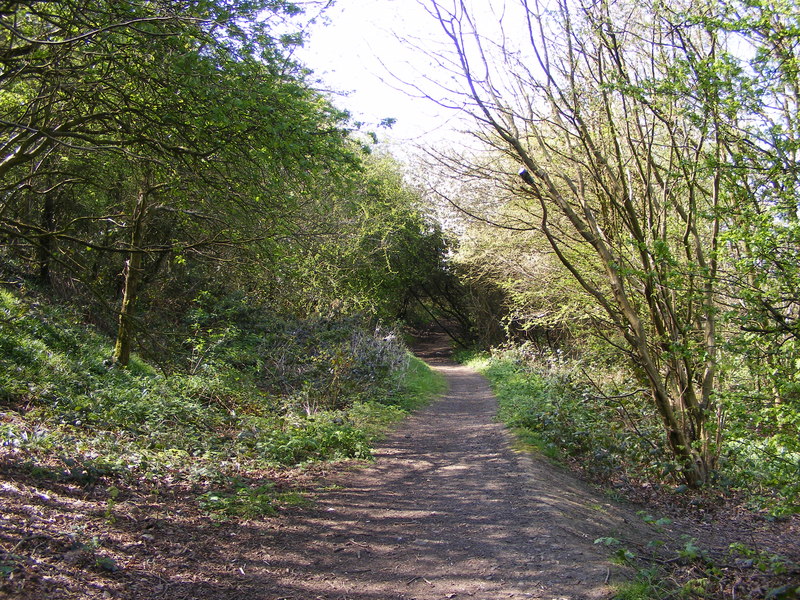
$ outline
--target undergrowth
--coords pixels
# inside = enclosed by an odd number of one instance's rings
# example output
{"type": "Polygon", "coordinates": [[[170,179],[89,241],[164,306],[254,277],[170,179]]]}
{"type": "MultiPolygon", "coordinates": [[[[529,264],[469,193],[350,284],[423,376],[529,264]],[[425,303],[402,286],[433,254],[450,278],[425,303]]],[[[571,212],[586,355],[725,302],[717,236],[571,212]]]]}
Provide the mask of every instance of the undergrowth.
{"type": "MultiPolygon", "coordinates": [[[[581,469],[591,479],[607,485],[609,492],[634,488],[660,490],[660,502],[682,502],[685,512],[704,506],[705,498],[731,497],[759,510],[754,521],[777,519],[797,511],[798,457],[792,454],[791,445],[775,446],[775,436],[766,441],[749,431],[744,420],[730,424],[726,444],[722,449],[723,465],[706,489],[693,493],[685,489],[674,465],[663,448],[663,435],[656,415],[649,409],[643,390],[638,391],[623,370],[607,364],[602,368],[556,353],[535,353],[523,345],[481,353],[463,354],[458,358],[488,377],[499,402],[498,417],[514,431],[519,445],[581,469]]],[[[800,598],[800,589],[796,582],[800,566],[768,547],[759,547],[751,540],[735,541],[729,536],[727,548],[708,548],[694,537],[667,532],[671,520],[642,513],[643,520],[652,528],[652,539],[646,543],[627,543],[615,537],[599,537],[594,543],[608,547],[610,560],[638,569],[635,577],[619,585],[615,597],[621,600],[737,597],[800,598]]],[[[742,407],[730,412],[731,420],[744,414],[742,407]]]]}
{"type": "MultiPolygon", "coordinates": [[[[504,423],[518,432],[522,441],[554,459],[576,464],[594,479],[602,482],[663,484],[679,492],[685,489],[679,474],[679,468],[666,449],[661,425],[647,398],[647,391],[637,387],[623,369],[607,365],[600,367],[556,353],[535,354],[523,345],[481,354],[465,355],[462,359],[488,377],[499,400],[499,417],[504,423]]],[[[741,407],[728,411],[729,419],[740,418],[739,422],[729,422],[721,453],[721,466],[710,485],[719,493],[748,497],[750,505],[773,517],[795,513],[800,509],[800,456],[791,446],[781,445],[774,438],[760,439],[757,431],[749,431],[741,407]]]]}
{"type": "Polygon", "coordinates": [[[616,585],[615,600],[663,600],[701,598],[761,597],[776,600],[797,598],[800,593],[797,577],[800,572],[800,566],[787,558],[770,550],[758,549],[740,542],[731,543],[725,548],[709,549],[695,538],[686,534],[676,535],[663,528],[672,522],[667,518],[657,519],[641,510],[638,515],[652,527],[653,538],[645,545],[640,544],[634,549],[615,537],[599,538],[593,543],[609,547],[611,561],[637,569],[634,576],[616,585]]]}
{"type": "Polygon", "coordinates": [[[371,458],[370,445],[385,429],[442,390],[442,380],[410,355],[391,332],[377,330],[354,317],[335,319],[290,319],[255,310],[241,302],[218,308],[209,297],[199,297],[193,336],[186,343],[185,369],[164,372],[135,357],[126,370],[112,366],[110,339],[84,325],[76,310],[50,305],[14,291],[0,291],[0,456],[17,462],[33,476],[91,485],[104,478],[147,480],[157,482],[189,481],[213,487],[203,502],[206,507],[225,507],[223,512],[236,513],[237,499],[248,498],[268,512],[270,490],[231,484],[247,473],[305,465],[312,462],[371,458]]]}
{"type": "Polygon", "coordinates": [[[660,477],[675,468],[652,440],[658,436],[655,422],[645,408],[628,406],[623,411],[616,400],[602,399],[576,376],[577,367],[556,354],[548,356],[542,362],[528,361],[523,353],[511,349],[467,357],[468,364],[482,373],[489,379],[499,402],[498,416],[506,425],[515,430],[521,442],[557,461],[577,463],[594,479],[660,477]],[[626,428],[625,417],[636,418],[637,429],[626,428]]]}

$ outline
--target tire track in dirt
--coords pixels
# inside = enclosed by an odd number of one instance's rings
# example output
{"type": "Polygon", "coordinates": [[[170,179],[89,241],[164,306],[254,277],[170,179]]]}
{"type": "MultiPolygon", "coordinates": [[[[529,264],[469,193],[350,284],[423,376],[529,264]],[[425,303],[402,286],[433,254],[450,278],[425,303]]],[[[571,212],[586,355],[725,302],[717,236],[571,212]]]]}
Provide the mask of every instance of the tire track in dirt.
{"type": "Polygon", "coordinates": [[[274,531],[268,564],[275,594],[267,597],[337,600],[439,600],[451,598],[590,599],[610,597],[616,568],[608,562],[608,550],[592,544],[597,537],[615,535],[627,528],[631,518],[621,508],[611,505],[563,469],[512,450],[508,432],[494,420],[496,404],[485,379],[467,368],[440,360],[436,367],[446,376],[451,387],[442,399],[410,418],[377,449],[375,465],[335,476],[336,489],[322,494],[315,510],[291,517],[287,526],[274,531]]]}

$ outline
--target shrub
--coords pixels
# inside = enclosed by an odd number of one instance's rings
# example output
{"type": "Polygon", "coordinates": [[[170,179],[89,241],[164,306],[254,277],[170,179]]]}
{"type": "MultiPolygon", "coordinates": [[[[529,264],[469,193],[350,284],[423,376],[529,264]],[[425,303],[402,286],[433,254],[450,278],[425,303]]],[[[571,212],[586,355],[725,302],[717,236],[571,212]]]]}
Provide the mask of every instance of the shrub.
{"type": "MultiPolygon", "coordinates": [[[[567,358],[557,353],[538,353],[525,344],[495,350],[491,353],[471,358],[469,363],[489,377],[499,400],[499,416],[508,426],[522,429],[524,439],[546,453],[575,462],[592,475],[601,479],[632,479],[678,484],[678,466],[671,461],[664,447],[663,433],[648,403],[640,400],[634,380],[624,371],[606,363],[599,367],[582,358],[567,358]]],[[[737,395],[721,390],[721,401],[727,409],[727,424],[721,452],[720,467],[712,482],[720,488],[741,491],[755,507],[766,509],[775,516],[800,511],[800,449],[795,432],[800,424],[795,406],[766,403],[759,409],[754,409],[752,397],[747,403],[736,401],[737,395]]]]}
{"type": "Polygon", "coordinates": [[[224,310],[206,310],[202,316],[203,331],[218,331],[224,326],[225,336],[212,339],[212,347],[188,372],[159,372],[135,356],[129,369],[112,368],[106,359],[112,353],[108,338],[80,324],[80,316],[66,308],[39,304],[21,294],[0,290],[0,393],[0,451],[30,462],[30,470],[40,469],[54,477],[89,485],[102,478],[126,476],[224,482],[228,476],[271,466],[292,466],[318,460],[369,459],[369,443],[385,428],[440,389],[440,383],[420,361],[410,361],[401,343],[392,335],[367,325],[359,318],[324,319],[319,317],[304,320],[275,317],[230,300],[224,310]]]}
{"type": "Polygon", "coordinates": [[[295,424],[289,425],[283,429],[274,430],[255,442],[254,447],[267,461],[278,465],[293,466],[313,461],[326,460],[339,460],[351,458],[369,460],[372,456],[368,440],[364,432],[343,421],[342,417],[327,413],[321,413],[295,424]]]}
{"type": "Polygon", "coordinates": [[[469,363],[484,373],[491,382],[499,401],[499,418],[510,427],[524,430],[527,441],[551,456],[574,461],[593,476],[602,480],[622,477],[659,479],[672,473],[674,468],[665,458],[666,454],[658,443],[659,435],[658,423],[645,402],[635,403],[635,397],[618,398],[611,394],[605,395],[590,385],[585,374],[589,366],[556,353],[531,353],[525,345],[494,351],[469,363]]]}

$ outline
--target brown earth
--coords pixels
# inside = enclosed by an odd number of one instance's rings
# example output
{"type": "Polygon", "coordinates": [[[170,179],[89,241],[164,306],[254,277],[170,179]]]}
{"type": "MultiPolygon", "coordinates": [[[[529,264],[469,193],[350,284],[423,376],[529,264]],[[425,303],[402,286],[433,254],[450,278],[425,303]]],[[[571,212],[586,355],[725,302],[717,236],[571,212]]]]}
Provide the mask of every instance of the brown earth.
{"type": "MultiPolygon", "coordinates": [[[[283,475],[294,486],[304,482],[317,498],[312,507],[287,509],[280,516],[250,521],[216,523],[197,509],[196,489],[175,487],[165,489],[123,488],[114,500],[105,487],[88,488],[33,479],[12,460],[0,464],[0,565],[6,569],[6,579],[0,578],[0,597],[43,600],[90,598],[196,600],[330,600],[559,599],[610,598],[615,584],[632,572],[609,562],[610,548],[594,543],[597,538],[617,538],[623,547],[645,552],[647,542],[659,537],[675,538],[683,531],[705,536],[700,543],[727,544],[730,538],[713,525],[715,517],[694,519],[657,533],[636,514],[636,507],[614,503],[564,469],[514,450],[508,432],[494,420],[495,402],[483,377],[447,361],[444,347],[428,344],[422,354],[449,379],[450,389],[442,399],[410,418],[376,449],[374,464],[325,472],[283,475]]],[[[797,557],[797,521],[755,524],[749,519],[746,540],[761,547],[770,540],[797,557]]],[[[735,597],[762,597],[757,587],[735,597]]]]}

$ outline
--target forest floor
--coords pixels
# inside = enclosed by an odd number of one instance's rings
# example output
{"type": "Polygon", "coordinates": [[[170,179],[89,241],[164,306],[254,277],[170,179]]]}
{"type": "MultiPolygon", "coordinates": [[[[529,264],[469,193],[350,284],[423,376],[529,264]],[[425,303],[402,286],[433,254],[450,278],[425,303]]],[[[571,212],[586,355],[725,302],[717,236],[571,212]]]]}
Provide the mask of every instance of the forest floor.
{"type": "MultiPolygon", "coordinates": [[[[321,467],[290,473],[264,473],[281,486],[306,489],[314,498],[310,506],[284,509],[276,516],[244,521],[215,521],[197,507],[197,491],[187,486],[156,489],[119,486],[112,496],[104,485],[90,488],[34,478],[16,465],[0,462],[0,591],[0,597],[33,599],[298,600],[592,599],[612,597],[615,585],[633,575],[634,569],[610,561],[614,548],[594,543],[598,538],[615,539],[621,548],[643,553],[658,538],[695,539],[699,548],[724,548],[736,541],[778,552],[796,562],[800,559],[800,534],[797,518],[774,522],[729,508],[716,511],[699,508],[690,516],[682,506],[669,525],[657,528],[641,519],[642,506],[620,503],[580,480],[567,469],[516,450],[509,433],[494,418],[496,404],[484,378],[447,360],[442,345],[429,344],[421,354],[447,377],[451,387],[442,399],[403,422],[375,451],[375,463],[321,467]]],[[[763,597],[767,592],[750,586],[740,597],[763,597]]],[[[657,561],[671,563],[666,553],[657,561]]]]}

